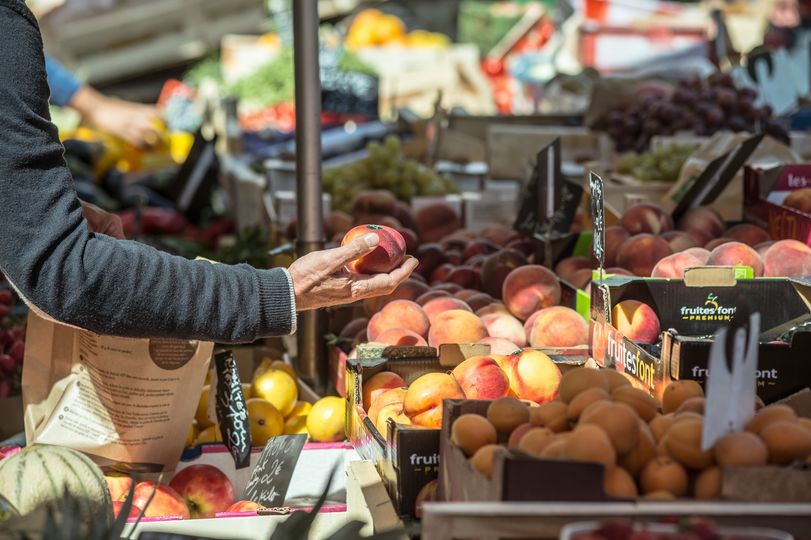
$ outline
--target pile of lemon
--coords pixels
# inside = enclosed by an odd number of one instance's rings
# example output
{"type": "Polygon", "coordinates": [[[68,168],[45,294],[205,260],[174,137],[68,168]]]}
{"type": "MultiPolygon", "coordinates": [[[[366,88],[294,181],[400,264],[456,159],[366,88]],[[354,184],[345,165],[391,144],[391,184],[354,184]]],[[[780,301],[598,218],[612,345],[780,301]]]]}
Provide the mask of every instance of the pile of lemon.
{"type": "MultiPolygon", "coordinates": [[[[255,369],[251,384],[243,383],[243,392],[246,402],[253,446],[264,446],[271,437],[290,434],[307,434],[313,442],[337,442],[345,440],[345,400],[338,397],[325,397],[313,404],[299,399],[297,379],[294,369],[283,361],[266,359],[255,369]]],[[[208,404],[210,388],[208,384],[203,387],[193,423],[186,442],[187,448],[205,443],[222,442],[221,430],[208,416],[208,404]]]]}
{"type": "Polygon", "coordinates": [[[448,37],[443,34],[418,30],[407,32],[406,26],[401,19],[393,15],[387,14],[375,9],[367,9],[358,13],[353,20],[348,32],[345,42],[346,49],[356,50],[368,47],[383,46],[422,47],[447,47],[450,43],[448,37]]]}

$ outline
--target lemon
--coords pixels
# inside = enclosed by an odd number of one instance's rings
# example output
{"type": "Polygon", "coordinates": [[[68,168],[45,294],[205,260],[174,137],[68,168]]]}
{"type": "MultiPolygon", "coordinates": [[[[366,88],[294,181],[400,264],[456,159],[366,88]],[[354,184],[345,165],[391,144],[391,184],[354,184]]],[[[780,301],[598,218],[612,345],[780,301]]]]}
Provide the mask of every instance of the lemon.
{"type": "Polygon", "coordinates": [[[195,445],[199,444],[219,442],[223,442],[222,434],[218,425],[213,425],[201,430],[195,442],[195,445]]]}
{"type": "Polygon", "coordinates": [[[272,369],[277,369],[283,371],[287,373],[295,380],[297,380],[297,375],[293,367],[281,360],[275,360],[271,362],[270,367],[272,369]]]}
{"type": "Polygon", "coordinates": [[[278,369],[271,369],[255,378],[252,385],[252,391],[251,395],[255,398],[261,398],[271,403],[284,416],[288,415],[293,409],[296,403],[298,396],[298,391],[295,379],[288,372],[278,369]]]}
{"type": "Polygon", "coordinates": [[[307,425],[307,415],[299,415],[297,416],[291,416],[285,421],[284,430],[284,435],[301,434],[308,434],[307,425]]]}
{"type": "Polygon", "coordinates": [[[206,428],[215,424],[210,420],[207,413],[208,409],[209,393],[210,385],[206,384],[202,389],[195,415],[195,419],[199,428],[206,428]]]}
{"type": "Polygon", "coordinates": [[[304,416],[308,415],[312,408],[312,404],[308,402],[301,401],[297,401],[291,412],[286,415],[286,418],[290,418],[298,416],[304,416]]]}
{"type": "Polygon", "coordinates": [[[312,440],[319,442],[339,442],[345,440],[345,427],[346,405],[345,400],[339,397],[330,396],[321,399],[315,403],[307,417],[306,426],[312,440]]]}
{"type": "Polygon", "coordinates": [[[264,446],[270,438],[284,433],[284,418],[277,408],[266,400],[259,398],[251,398],[246,403],[250,426],[252,446],[264,446]]]}

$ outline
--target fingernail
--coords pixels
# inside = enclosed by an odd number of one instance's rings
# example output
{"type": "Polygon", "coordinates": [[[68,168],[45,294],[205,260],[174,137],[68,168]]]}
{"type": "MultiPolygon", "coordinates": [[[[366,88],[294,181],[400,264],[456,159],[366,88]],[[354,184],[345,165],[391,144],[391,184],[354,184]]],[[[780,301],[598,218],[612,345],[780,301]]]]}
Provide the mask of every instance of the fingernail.
{"type": "Polygon", "coordinates": [[[379,243],[379,239],[378,235],[374,234],[368,234],[363,237],[365,244],[369,247],[373,247],[378,245],[379,243]]]}

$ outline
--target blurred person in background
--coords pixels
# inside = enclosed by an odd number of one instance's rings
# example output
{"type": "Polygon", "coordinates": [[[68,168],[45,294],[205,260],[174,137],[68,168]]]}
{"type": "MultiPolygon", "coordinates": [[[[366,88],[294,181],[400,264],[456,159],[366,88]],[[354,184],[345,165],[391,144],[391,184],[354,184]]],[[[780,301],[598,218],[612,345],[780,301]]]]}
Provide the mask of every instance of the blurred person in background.
{"type": "Polygon", "coordinates": [[[72,108],[80,114],[83,123],[98,130],[112,134],[135,146],[143,148],[155,145],[159,140],[158,124],[159,118],[157,109],[153,106],[121,100],[105,96],[90,86],[82,83],[68,70],[54,58],[45,54],[45,64],[50,92],[50,103],[55,106],[72,108]]]}

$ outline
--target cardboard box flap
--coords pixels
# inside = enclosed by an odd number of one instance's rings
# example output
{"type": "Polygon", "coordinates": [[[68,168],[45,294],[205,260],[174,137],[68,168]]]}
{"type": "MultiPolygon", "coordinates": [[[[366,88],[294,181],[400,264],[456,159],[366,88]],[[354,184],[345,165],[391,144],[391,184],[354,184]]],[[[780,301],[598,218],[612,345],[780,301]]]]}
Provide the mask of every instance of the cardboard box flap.
{"type": "Polygon", "coordinates": [[[689,287],[734,287],[737,283],[736,272],[734,267],[729,267],[707,266],[705,267],[696,267],[686,269],[684,275],[684,284],[689,287]]]}

